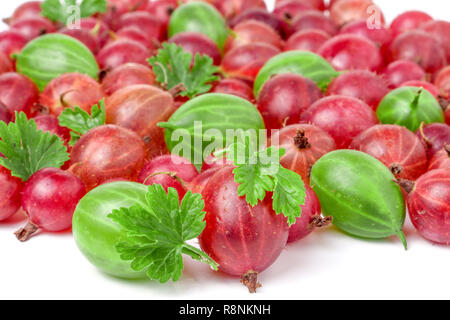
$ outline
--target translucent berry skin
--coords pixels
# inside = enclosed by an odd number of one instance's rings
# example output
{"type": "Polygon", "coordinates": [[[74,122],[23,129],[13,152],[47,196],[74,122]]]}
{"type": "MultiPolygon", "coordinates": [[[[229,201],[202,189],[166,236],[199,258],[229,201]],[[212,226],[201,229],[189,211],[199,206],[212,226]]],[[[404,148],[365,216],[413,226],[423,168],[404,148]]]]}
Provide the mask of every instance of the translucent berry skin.
{"type": "Polygon", "coordinates": [[[146,185],[161,184],[167,192],[167,188],[172,187],[176,189],[181,197],[186,193],[185,185],[182,182],[190,182],[196,177],[198,176],[198,172],[194,165],[187,159],[174,155],[162,155],[151,160],[146,164],[144,166],[140,172],[138,178],[138,182],[146,185]],[[157,173],[173,173],[183,181],[181,182],[175,178],[167,174],[161,174],[150,176],[157,173]]]}
{"type": "Polygon", "coordinates": [[[265,83],[260,93],[258,100],[258,109],[263,117],[267,129],[279,129],[287,124],[291,124],[298,123],[303,112],[311,106],[316,101],[322,98],[322,93],[317,85],[311,80],[296,74],[287,73],[277,75],[273,77],[265,83]]]}
{"type": "Polygon", "coordinates": [[[19,32],[29,41],[40,36],[44,34],[55,32],[56,30],[55,26],[48,20],[42,17],[37,16],[35,17],[25,18],[23,19],[15,20],[10,24],[10,28],[19,32]]]}
{"type": "Polygon", "coordinates": [[[0,100],[9,110],[13,115],[15,111],[26,113],[25,114],[30,117],[34,114],[35,105],[38,101],[39,95],[39,91],[35,84],[28,78],[18,73],[12,72],[0,74],[0,100]]]}
{"type": "Polygon", "coordinates": [[[204,159],[204,162],[202,166],[201,171],[202,172],[212,169],[220,169],[224,167],[225,166],[233,166],[234,164],[233,162],[229,160],[226,156],[215,156],[213,152],[212,154],[204,159]]]}
{"type": "Polygon", "coordinates": [[[430,158],[437,152],[447,145],[450,145],[450,126],[446,124],[440,123],[433,123],[422,126],[423,127],[415,132],[417,136],[423,145],[426,149],[428,158],[430,158]]]}
{"type": "Polygon", "coordinates": [[[449,38],[450,30],[450,21],[434,21],[430,21],[422,25],[421,28],[424,31],[436,37],[440,42],[446,54],[447,59],[447,63],[450,63],[450,36],[449,38]]]}
{"type": "Polygon", "coordinates": [[[338,149],[344,149],[348,147],[353,139],[362,132],[379,123],[374,111],[364,102],[355,98],[343,96],[331,96],[322,99],[313,104],[302,116],[302,120],[317,126],[329,133],[334,139],[338,149]]]}
{"type": "MultiPolygon", "coordinates": [[[[326,9],[325,2],[324,0],[295,0],[295,1],[311,7],[313,9],[323,11],[326,9]]],[[[291,1],[289,0],[276,0],[275,2],[276,6],[278,6],[284,3],[284,2],[291,1]]]]}
{"type": "Polygon", "coordinates": [[[274,263],[286,245],[289,230],[286,218],[282,215],[276,215],[272,208],[271,195],[267,195],[264,201],[259,203],[254,207],[250,206],[244,198],[238,196],[237,191],[238,185],[234,182],[233,167],[225,167],[219,171],[211,178],[203,191],[203,197],[205,202],[206,222],[206,227],[200,236],[199,241],[202,248],[209,256],[219,264],[219,270],[233,276],[242,276],[250,271],[261,272],[274,263]]]}
{"type": "Polygon", "coordinates": [[[135,12],[124,13],[120,18],[117,25],[117,30],[120,30],[121,28],[133,26],[141,30],[151,39],[159,40],[160,41],[164,39],[165,35],[165,29],[163,23],[154,16],[148,12],[144,11],[133,11],[135,12]]]}
{"type": "Polygon", "coordinates": [[[70,141],[71,136],[70,135],[70,131],[69,129],[65,127],[61,127],[58,120],[55,116],[51,115],[40,115],[34,118],[34,119],[36,123],[38,131],[39,130],[41,130],[45,132],[49,132],[56,135],[62,139],[66,144],[70,141]]]}
{"type": "Polygon", "coordinates": [[[18,178],[12,177],[10,171],[4,167],[0,165],[0,192],[1,196],[0,205],[0,221],[6,220],[13,215],[20,209],[21,205],[21,193],[23,186],[22,181],[18,178]]]}
{"type": "Polygon", "coordinates": [[[278,54],[281,51],[274,46],[263,43],[255,43],[251,44],[248,44],[237,47],[231,50],[224,56],[221,67],[224,72],[230,77],[233,77],[253,82],[259,71],[268,60],[278,54]]]}
{"type": "Polygon", "coordinates": [[[235,95],[239,97],[243,98],[249,101],[253,101],[254,99],[253,90],[247,83],[243,81],[238,79],[229,78],[227,79],[223,79],[216,83],[212,88],[211,92],[216,93],[221,93],[235,95]]]}
{"type": "Polygon", "coordinates": [[[437,169],[443,169],[450,170],[450,146],[441,149],[440,151],[436,152],[430,160],[429,163],[428,171],[434,170],[437,169]]]}
{"type": "Polygon", "coordinates": [[[321,46],[330,39],[330,36],[326,33],[320,30],[311,29],[311,30],[298,31],[291,36],[289,38],[286,42],[284,49],[285,51],[298,50],[309,51],[317,53],[321,46]]]}
{"type": "Polygon", "coordinates": [[[214,65],[220,65],[221,61],[221,54],[218,47],[215,42],[202,33],[196,32],[182,32],[177,34],[170,38],[169,42],[174,43],[182,47],[186,51],[192,54],[194,59],[196,54],[204,55],[208,56],[213,59],[214,65]]]}
{"type": "Polygon", "coordinates": [[[151,157],[166,153],[166,146],[164,140],[164,133],[163,129],[157,126],[158,123],[167,121],[175,110],[173,98],[170,94],[156,87],[147,85],[132,85],[117,91],[112,95],[106,99],[106,122],[133,130],[141,139],[148,141],[149,152],[151,157]]]}
{"type": "Polygon", "coordinates": [[[223,168],[219,167],[215,167],[217,168],[212,168],[205,171],[203,171],[188,184],[188,189],[193,193],[199,193],[201,194],[211,178],[221,169],[223,168]]]}
{"type": "Polygon", "coordinates": [[[424,70],[418,65],[414,62],[405,60],[399,60],[391,63],[385,68],[382,74],[383,78],[388,82],[389,88],[393,89],[399,87],[403,83],[409,81],[416,80],[420,81],[425,80],[426,74],[424,70]]]}
{"type": "Polygon", "coordinates": [[[321,209],[318,197],[312,189],[307,185],[305,185],[306,195],[305,204],[301,206],[302,210],[301,218],[297,218],[296,223],[291,226],[289,230],[289,234],[288,238],[287,243],[292,243],[300,240],[306,237],[311,234],[315,230],[311,226],[311,221],[314,216],[321,216],[321,209]]]}
{"type": "Polygon", "coordinates": [[[137,63],[148,66],[147,59],[149,56],[149,51],[145,46],[138,42],[132,40],[126,39],[120,39],[104,46],[97,55],[97,60],[99,64],[102,69],[107,70],[112,69],[119,66],[123,64],[132,62],[137,63]]]}
{"type": "Polygon", "coordinates": [[[327,95],[342,95],[357,98],[367,103],[372,109],[376,110],[380,102],[389,91],[389,89],[385,81],[374,73],[362,70],[357,70],[344,73],[335,78],[328,88],[327,91],[327,95]]]}
{"type": "Polygon", "coordinates": [[[392,43],[389,49],[389,57],[390,61],[403,60],[409,60],[415,62],[428,73],[433,74],[438,71],[446,65],[446,56],[441,44],[436,38],[421,30],[415,30],[403,33],[396,38],[392,43]]]}
{"type": "Polygon", "coordinates": [[[434,82],[435,85],[439,90],[442,96],[448,99],[450,99],[450,66],[446,66],[448,67],[443,68],[438,74],[434,82]]]}
{"type": "Polygon", "coordinates": [[[12,119],[12,115],[8,108],[2,103],[0,101],[0,121],[2,121],[6,123],[9,123],[12,119]]]}
{"type": "Polygon", "coordinates": [[[290,22],[294,19],[299,15],[307,11],[313,10],[312,6],[308,4],[301,1],[295,0],[286,0],[276,4],[274,11],[273,12],[281,19],[290,22]]]}
{"type": "Polygon", "coordinates": [[[233,28],[240,23],[247,20],[254,20],[259,21],[265,23],[271,27],[284,39],[288,37],[291,32],[289,27],[287,23],[274,14],[267,12],[267,10],[260,8],[253,8],[246,11],[238,15],[230,21],[231,28],[233,28]]]}
{"type": "Polygon", "coordinates": [[[171,15],[178,5],[178,0],[158,0],[154,1],[148,1],[144,6],[143,10],[148,12],[162,22],[164,29],[168,29],[167,28],[171,15]]]}
{"type": "Polygon", "coordinates": [[[144,32],[136,27],[133,26],[122,28],[114,34],[114,35],[110,40],[111,43],[120,39],[125,40],[130,40],[135,41],[141,44],[147,48],[151,53],[156,52],[158,46],[158,42],[154,39],[150,39],[144,32]]]}
{"type": "Polygon", "coordinates": [[[6,54],[0,51],[0,74],[6,73],[7,72],[11,72],[15,70],[11,61],[6,54]]]}
{"type": "Polygon", "coordinates": [[[138,182],[144,182],[144,180],[148,178],[148,176],[154,173],[163,172],[174,172],[180,178],[185,182],[191,182],[199,174],[195,166],[188,160],[182,157],[175,155],[163,155],[152,159],[143,167],[139,175],[138,182]]]}
{"type": "Polygon", "coordinates": [[[132,131],[115,125],[105,125],[93,129],[81,137],[72,149],[71,156],[72,172],[80,178],[84,183],[88,191],[108,180],[120,178],[132,181],[136,181],[139,172],[143,166],[147,155],[146,146],[140,137],[132,131]]]}
{"type": "Polygon", "coordinates": [[[109,41],[110,37],[110,29],[108,25],[106,23],[99,19],[92,17],[86,17],[88,18],[84,18],[80,19],[80,25],[79,23],[80,28],[87,30],[97,38],[99,44],[99,48],[101,48],[109,41]]]}
{"type": "Polygon", "coordinates": [[[379,7],[378,7],[370,0],[341,0],[334,2],[330,9],[330,17],[337,25],[342,26],[348,23],[362,19],[383,25],[385,21],[382,13],[379,7]]]}
{"type": "Polygon", "coordinates": [[[222,14],[226,19],[230,19],[244,12],[249,9],[258,8],[263,9],[267,9],[266,5],[264,0],[213,0],[214,5],[222,14]]]}
{"type": "Polygon", "coordinates": [[[286,168],[299,174],[306,183],[309,184],[309,172],[312,166],[324,155],[336,149],[336,145],[334,139],[326,132],[315,125],[307,124],[296,124],[294,125],[286,126],[272,136],[272,145],[278,146],[285,149],[286,153],[281,159],[280,163],[286,168]],[[304,137],[299,140],[302,136],[304,137]]]}
{"type": "Polygon", "coordinates": [[[295,32],[313,29],[322,31],[326,33],[331,36],[337,35],[339,29],[337,25],[333,21],[327,17],[322,13],[317,11],[313,11],[309,10],[297,16],[292,22],[292,26],[293,32],[295,32]]]}
{"type": "Polygon", "coordinates": [[[11,18],[11,21],[35,17],[40,17],[41,15],[41,1],[27,1],[16,8],[11,18]]]}
{"type": "Polygon", "coordinates": [[[126,63],[106,73],[106,74],[102,80],[102,88],[106,95],[111,95],[115,92],[123,88],[133,85],[143,84],[148,85],[155,85],[155,76],[152,70],[148,67],[144,66],[140,64],[132,63],[126,63]]]}
{"type": "Polygon", "coordinates": [[[425,149],[418,138],[410,131],[404,127],[396,125],[377,125],[368,129],[356,137],[348,148],[364,152],[381,161],[398,178],[411,180],[415,180],[427,170],[428,162],[425,149]]]}
{"type": "Polygon", "coordinates": [[[318,52],[321,56],[328,60],[336,70],[340,71],[347,70],[358,69],[374,71],[378,71],[383,67],[384,61],[379,49],[374,43],[367,39],[353,34],[343,34],[333,38],[324,43],[318,52]]]}
{"type": "Polygon", "coordinates": [[[229,36],[225,45],[225,51],[227,52],[236,47],[246,44],[250,44],[256,42],[266,43],[275,47],[281,50],[284,44],[279,34],[272,28],[268,25],[262,22],[254,20],[247,20],[240,23],[233,28],[233,33],[229,36]]]}
{"type": "Polygon", "coordinates": [[[64,28],[58,31],[61,33],[72,37],[76,39],[84,44],[90,49],[93,54],[97,53],[99,49],[99,40],[89,31],[85,29],[76,29],[64,28]]]}
{"type": "Polygon", "coordinates": [[[394,38],[392,33],[390,29],[384,26],[380,26],[379,28],[369,29],[366,20],[358,20],[347,24],[342,27],[339,34],[352,34],[361,36],[366,38],[370,40],[382,48],[390,44],[394,38]]]}
{"type": "Polygon", "coordinates": [[[429,21],[433,21],[432,17],[424,12],[420,11],[406,11],[395,18],[391,23],[390,28],[393,32],[395,37],[404,32],[413,30],[417,29],[424,24],[429,21]]]}
{"type": "Polygon", "coordinates": [[[28,216],[31,223],[46,231],[55,232],[66,230],[71,227],[72,223],[73,214],[78,203],[86,193],[85,185],[75,176],[69,172],[54,168],[47,168],[39,171],[32,175],[25,185],[22,197],[22,206],[28,216]]]}
{"type": "Polygon", "coordinates": [[[61,75],[50,81],[42,93],[40,99],[40,104],[48,109],[54,116],[59,116],[65,108],[73,108],[77,106],[86,111],[90,112],[92,106],[100,101],[105,95],[100,85],[93,79],[85,74],[75,73],[67,73],[61,75]]]}
{"type": "Polygon", "coordinates": [[[412,223],[420,234],[426,239],[433,242],[445,245],[450,245],[450,170],[442,169],[430,171],[422,176],[416,181],[414,189],[409,195],[407,200],[408,208],[412,223]]]}
{"type": "Polygon", "coordinates": [[[12,54],[20,52],[25,45],[26,45],[28,41],[26,37],[16,30],[10,30],[6,31],[0,32],[0,51],[2,51],[7,57],[11,57],[12,54]]]}

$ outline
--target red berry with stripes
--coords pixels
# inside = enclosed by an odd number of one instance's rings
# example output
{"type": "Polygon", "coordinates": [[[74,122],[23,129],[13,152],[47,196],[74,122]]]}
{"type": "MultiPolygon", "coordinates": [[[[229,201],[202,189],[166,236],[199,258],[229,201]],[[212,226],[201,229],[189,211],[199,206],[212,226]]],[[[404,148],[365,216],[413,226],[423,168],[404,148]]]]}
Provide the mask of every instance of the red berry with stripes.
{"type": "Polygon", "coordinates": [[[148,67],[140,64],[132,63],[127,63],[115,68],[109,72],[106,72],[102,77],[102,88],[106,95],[111,95],[117,91],[126,87],[133,85],[143,84],[148,85],[155,85],[155,76],[152,70],[148,67]]]}
{"type": "Polygon", "coordinates": [[[282,166],[297,173],[309,184],[309,173],[311,168],[317,160],[327,153],[336,149],[336,145],[334,140],[328,133],[316,126],[308,124],[295,124],[283,128],[272,136],[272,144],[285,149],[286,151],[280,162],[282,166]]]}
{"type": "Polygon", "coordinates": [[[432,123],[427,125],[423,125],[417,130],[416,134],[426,149],[428,157],[430,158],[437,152],[443,148],[447,145],[450,145],[450,126],[446,124],[440,123],[432,123]]]}
{"type": "Polygon", "coordinates": [[[93,129],[81,137],[81,138],[74,146],[71,153],[71,171],[77,175],[84,183],[89,191],[106,181],[114,179],[123,179],[132,181],[136,181],[139,172],[143,166],[147,155],[147,149],[145,143],[137,134],[130,130],[125,128],[113,125],[105,125],[93,129]]]}
{"type": "Polygon", "coordinates": [[[389,91],[389,89],[385,81],[380,77],[374,73],[363,70],[356,70],[344,73],[337,77],[330,85],[327,90],[327,95],[342,95],[357,98],[367,103],[372,109],[376,110],[380,102],[389,91]]]}
{"type": "Polygon", "coordinates": [[[224,57],[222,62],[221,69],[227,76],[237,78],[251,82],[253,82],[260,70],[269,59],[280,53],[279,49],[271,45],[263,43],[252,43],[239,46],[227,52],[224,57]]]}
{"type": "Polygon", "coordinates": [[[296,223],[291,226],[289,232],[288,243],[296,242],[306,237],[313,232],[315,228],[320,227],[326,226],[331,222],[330,218],[323,219],[321,216],[321,209],[319,201],[314,191],[307,185],[305,185],[306,193],[305,204],[301,206],[302,212],[300,218],[297,218],[296,223]]]}
{"type": "Polygon", "coordinates": [[[427,170],[428,162],[425,149],[418,138],[410,131],[404,127],[396,125],[377,125],[368,129],[355,138],[349,148],[364,152],[374,157],[387,166],[396,177],[411,180],[415,180],[427,170]]]}
{"type": "Polygon", "coordinates": [[[450,170],[450,145],[447,145],[439,151],[435,153],[431,159],[430,158],[428,170],[443,169],[450,170]]]}
{"type": "Polygon", "coordinates": [[[438,170],[433,170],[428,172],[419,178],[414,184],[407,181],[401,181],[400,183],[409,194],[407,200],[408,210],[413,224],[419,233],[426,239],[433,242],[445,245],[450,245],[450,170],[442,169],[438,170]]]}
{"type": "Polygon", "coordinates": [[[258,107],[264,119],[265,123],[267,129],[279,129],[288,124],[298,123],[303,112],[307,110],[311,105],[322,97],[322,93],[317,85],[311,80],[296,74],[288,73],[276,75],[265,83],[260,93],[258,100],[258,107]]]}
{"type": "Polygon", "coordinates": [[[342,149],[347,148],[355,137],[369,128],[379,123],[375,112],[364,102],[355,98],[343,96],[332,96],[324,98],[316,102],[306,111],[302,115],[302,120],[315,125],[319,127],[331,135],[335,140],[337,148],[342,149]]]}
{"type": "Polygon", "coordinates": [[[219,270],[227,274],[241,278],[244,284],[248,285],[250,290],[254,291],[258,287],[257,274],[263,271],[273,264],[285,247],[289,233],[289,229],[286,219],[283,215],[276,215],[272,208],[271,195],[267,195],[264,200],[252,208],[243,197],[239,197],[237,191],[238,185],[234,180],[233,167],[225,167],[216,173],[209,181],[203,191],[203,197],[205,202],[206,222],[206,227],[199,238],[202,249],[214,260],[219,264],[219,270]]]}
{"type": "Polygon", "coordinates": [[[20,209],[21,205],[21,194],[23,186],[23,182],[18,178],[12,177],[10,171],[4,167],[0,165],[0,192],[1,196],[0,205],[0,221],[6,220],[13,215],[20,209]]]}

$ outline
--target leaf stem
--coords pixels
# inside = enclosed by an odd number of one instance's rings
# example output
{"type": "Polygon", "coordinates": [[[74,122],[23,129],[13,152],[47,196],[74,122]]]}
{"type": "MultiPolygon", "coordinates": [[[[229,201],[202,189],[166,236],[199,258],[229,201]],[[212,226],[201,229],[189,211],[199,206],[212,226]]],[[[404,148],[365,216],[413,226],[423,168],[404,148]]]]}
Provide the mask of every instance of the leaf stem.
{"type": "Polygon", "coordinates": [[[216,271],[218,270],[219,264],[217,263],[204,252],[201,250],[195,247],[188,244],[184,244],[182,248],[182,252],[187,255],[191,256],[194,259],[206,263],[211,266],[212,269],[216,271]]]}
{"type": "Polygon", "coordinates": [[[399,231],[398,231],[397,235],[398,237],[401,241],[406,251],[408,249],[406,237],[403,231],[401,230],[399,231]]]}

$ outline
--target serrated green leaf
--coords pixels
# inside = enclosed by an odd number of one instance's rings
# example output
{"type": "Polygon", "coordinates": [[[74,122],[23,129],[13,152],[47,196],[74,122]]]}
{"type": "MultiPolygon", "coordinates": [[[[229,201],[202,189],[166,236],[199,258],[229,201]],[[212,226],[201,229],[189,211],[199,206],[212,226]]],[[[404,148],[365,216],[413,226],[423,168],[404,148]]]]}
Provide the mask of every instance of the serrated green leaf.
{"type": "Polygon", "coordinates": [[[273,208],[277,215],[281,213],[288,218],[289,225],[295,223],[297,217],[301,216],[301,209],[300,205],[304,205],[306,193],[304,184],[300,176],[294,172],[284,168],[280,164],[280,160],[286,150],[273,147],[250,154],[249,140],[244,140],[231,145],[227,150],[227,155],[229,159],[233,161],[236,167],[233,171],[235,181],[238,185],[238,196],[244,196],[248,204],[255,206],[260,201],[265,199],[267,192],[273,192],[273,208]]]}
{"type": "Polygon", "coordinates": [[[218,68],[213,65],[213,60],[209,57],[205,55],[196,54],[192,68],[191,64],[193,57],[191,53],[185,51],[182,47],[172,43],[165,43],[156,56],[151,57],[148,61],[152,67],[156,77],[157,82],[163,87],[169,90],[182,85],[183,87],[179,94],[191,98],[202,93],[208,92],[212,87],[211,83],[219,78],[214,74],[218,72],[218,68]]]}
{"type": "Polygon", "coordinates": [[[275,175],[275,181],[276,179],[275,187],[273,191],[273,208],[277,214],[283,213],[288,219],[288,224],[291,225],[295,223],[297,218],[301,216],[302,211],[300,206],[305,204],[306,192],[301,176],[292,171],[280,166],[279,170],[275,175]]]}
{"type": "Polygon", "coordinates": [[[96,13],[102,13],[106,12],[107,6],[107,1],[105,0],[83,0],[80,5],[80,10],[81,16],[82,18],[87,17],[89,17],[96,13]]]}
{"type": "Polygon", "coordinates": [[[125,240],[115,246],[123,260],[130,261],[132,269],[138,271],[145,270],[149,278],[163,283],[169,280],[176,281],[181,277],[183,266],[182,254],[188,255],[195,259],[206,263],[216,270],[218,266],[210,257],[200,250],[186,243],[186,241],[197,238],[205,227],[203,208],[204,204],[200,194],[187,193],[180,204],[178,194],[175,189],[169,188],[167,194],[161,185],[151,185],[146,196],[147,207],[138,206],[116,210],[109,216],[123,228],[125,240]]]}
{"type": "Polygon", "coordinates": [[[78,107],[75,107],[73,110],[69,108],[65,109],[58,118],[59,122],[61,126],[69,128],[71,131],[71,139],[69,143],[72,147],[79,140],[81,136],[85,134],[90,130],[94,128],[105,124],[106,119],[106,115],[104,99],[102,99],[98,105],[94,105],[91,109],[91,114],[85,111],[78,107]]]}
{"type": "Polygon", "coordinates": [[[25,114],[16,112],[15,117],[15,122],[10,122],[8,125],[0,120],[0,151],[6,158],[0,157],[0,164],[10,170],[12,175],[20,178],[25,181],[33,174],[41,169],[52,167],[60,168],[70,158],[63,141],[56,135],[38,130],[36,123],[33,119],[28,120],[25,114]]]}
{"type": "Polygon", "coordinates": [[[258,202],[264,200],[267,192],[272,191],[275,185],[273,179],[269,176],[261,174],[260,167],[257,165],[245,164],[239,166],[233,170],[235,182],[239,184],[238,189],[238,196],[245,196],[246,200],[251,206],[255,206],[258,202]]]}
{"type": "Polygon", "coordinates": [[[76,12],[75,7],[78,8],[80,14],[79,18],[83,18],[88,17],[96,13],[104,13],[107,8],[107,0],[83,0],[79,5],[76,0],[45,0],[41,5],[42,10],[41,15],[55,22],[57,21],[62,23],[67,24],[69,20],[76,12]]]}

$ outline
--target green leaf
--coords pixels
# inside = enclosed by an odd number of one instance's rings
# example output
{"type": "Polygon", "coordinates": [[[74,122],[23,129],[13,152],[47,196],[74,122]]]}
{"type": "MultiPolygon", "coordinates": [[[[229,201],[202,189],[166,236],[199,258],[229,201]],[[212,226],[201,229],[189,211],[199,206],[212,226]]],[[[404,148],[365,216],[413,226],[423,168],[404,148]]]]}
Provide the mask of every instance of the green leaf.
{"type": "Polygon", "coordinates": [[[304,205],[306,196],[305,188],[301,176],[292,171],[280,166],[278,172],[274,175],[276,182],[273,192],[273,208],[277,214],[283,213],[288,219],[289,226],[295,223],[297,217],[300,217],[302,211],[300,205],[304,205]]]}
{"type": "Polygon", "coordinates": [[[20,178],[25,181],[33,174],[41,169],[52,167],[60,168],[69,158],[69,154],[61,139],[56,135],[38,130],[36,123],[33,119],[28,120],[25,114],[21,112],[19,115],[16,111],[15,117],[16,121],[8,124],[4,122],[0,121],[0,151],[6,158],[0,157],[0,164],[10,170],[12,175],[20,178]]]}
{"type": "Polygon", "coordinates": [[[233,171],[235,182],[239,184],[238,191],[238,196],[245,196],[246,200],[251,206],[255,206],[260,201],[264,200],[268,192],[273,192],[273,209],[278,214],[282,213],[288,220],[289,225],[296,223],[296,218],[301,216],[302,211],[300,206],[305,203],[306,190],[301,177],[296,173],[285,168],[280,165],[280,160],[286,150],[273,147],[260,151],[256,151],[249,155],[249,139],[244,142],[238,142],[230,146],[227,150],[228,158],[233,161],[236,167],[233,171]]]}
{"type": "Polygon", "coordinates": [[[81,16],[82,18],[87,17],[89,17],[96,13],[102,13],[106,12],[107,6],[107,1],[105,0],[83,0],[81,3],[80,8],[81,16]]]}
{"type": "Polygon", "coordinates": [[[104,99],[102,99],[98,105],[94,105],[91,110],[91,114],[85,111],[78,107],[73,108],[75,109],[66,108],[61,114],[58,118],[60,125],[67,128],[71,129],[71,139],[69,143],[72,147],[79,140],[81,136],[85,134],[90,130],[94,128],[105,124],[106,119],[105,106],[104,99]]]}
{"type": "Polygon", "coordinates": [[[107,4],[106,0],[83,0],[79,5],[76,0],[45,0],[41,5],[42,10],[41,14],[49,19],[54,22],[58,21],[64,24],[68,24],[69,18],[75,17],[73,16],[77,14],[77,8],[80,14],[79,18],[83,18],[88,17],[96,13],[104,13],[107,8],[107,4]]]}
{"type": "Polygon", "coordinates": [[[191,53],[185,51],[182,47],[172,43],[165,43],[156,56],[151,57],[148,61],[152,67],[156,77],[157,82],[163,87],[170,90],[180,85],[180,91],[179,95],[192,98],[198,95],[209,91],[212,87],[211,83],[219,78],[214,74],[218,72],[218,68],[213,65],[213,60],[209,57],[205,55],[196,54],[193,65],[191,66],[193,57],[191,53]]]}
{"type": "Polygon", "coordinates": [[[149,278],[164,283],[170,280],[175,281],[180,279],[184,267],[182,256],[184,254],[188,255],[194,259],[206,263],[216,270],[218,266],[209,256],[200,250],[186,243],[186,241],[197,238],[205,228],[206,224],[204,220],[205,215],[203,211],[204,203],[200,194],[193,194],[189,191],[184,197],[180,205],[177,191],[170,187],[167,194],[161,185],[153,185],[148,188],[145,207],[139,205],[129,208],[123,208],[114,211],[108,216],[123,228],[124,241],[117,244],[116,248],[124,261],[131,261],[131,269],[138,271],[145,270],[149,278]]]}

